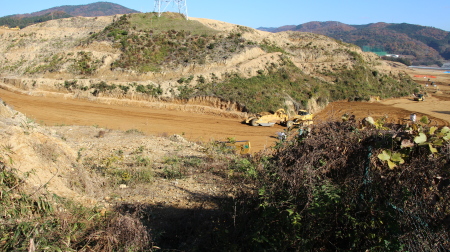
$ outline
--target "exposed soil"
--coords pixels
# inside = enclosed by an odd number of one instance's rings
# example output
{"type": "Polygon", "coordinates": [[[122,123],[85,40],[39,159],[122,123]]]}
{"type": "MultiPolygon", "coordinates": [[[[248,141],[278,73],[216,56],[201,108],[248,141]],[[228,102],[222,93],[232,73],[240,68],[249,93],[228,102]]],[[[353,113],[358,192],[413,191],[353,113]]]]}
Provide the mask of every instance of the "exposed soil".
{"type": "MultiPolygon", "coordinates": [[[[213,140],[223,141],[233,136],[236,140],[247,140],[251,142],[253,152],[262,150],[271,146],[277,141],[276,133],[286,129],[278,124],[273,127],[254,127],[243,124],[241,120],[234,118],[230,118],[172,110],[162,110],[150,108],[94,103],[85,100],[67,99],[60,97],[54,97],[50,98],[24,95],[15,93],[0,89],[0,98],[17,110],[41,124],[50,125],[85,125],[89,126],[96,125],[103,128],[125,130],[136,129],[148,134],[159,135],[167,135],[178,134],[193,142],[207,142],[213,140]]],[[[411,113],[415,112],[418,116],[427,115],[437,125],[450,125],[450,74],[445,74],[441,71],[435,71],[419,69],[413,69],[409,71],[412,75],[420,73],[432,74],[438,78],[432,80],[438,85],[425,87],[428,80],[414,78],[427,89],[428,96],[424,102],[413,101],[412,96],[398,99],[390,99],[379,102],[349,102],[343,101],[331,103],[328,107],[316,115],[315,121],[319,122],[329,119],[338,119],[345,113],[350,113],[361,119],[367,116],[378,117],[387,116],[389,122],[398,123],[408,119],[411,113]]]]}
{"type": "Polygon", "coordinates": [[[254,127],[244,124],[238,119],[172,110],[162,110],[147,108],[94,103],[85,100],[71,99],[66,99],[59,97],[50,98],[46,97],[31,96],[15,93],[0,89],[0,98],[16,110],[22,112],[28,117],[43,125],[82,125],[91,126],[95,125],[103,128],[123,130],[136,129],[148,134],[159,135],[167,135],[178,134],[193,142],[207,142],[213,140],[224,141],[233,136],[236,140],[250,140],[253,151],[258,151],[273,145],[276,140],[276,132],[282,131],[286,128],[278,125],[271,127],[254,127]]]}
{"type": "MultiPolygon", "coordinates": [[[[42,125],[49,125],[45,129],[53,133],[49,136],[34,129],[26,122],[12,130],[8,130],[9,124],[0,124],[2,143],[14,151],[14,167],[23,172],[35,170],[37,179],[31,182],[31,186],[38,188],[46,187],[58,195],[90,203],[103,202],[105,206],[120,201],[148,203],[162,212],[155,211],[155,220],[181,214],[177,209],[215,208],[214,199],[229,193],[227,179],[219,174],[220,168],[210,163],[201,168],[192,168],[183,179],[166,179],[161,176],[163,169],[163,159],[168,156],[196,157],[206,161],[204,150],[194,142],[208,142],[212,140],[226,141],[228,137],[238,140],[250,140],[253,152],[264,150],[274,145],[277,140],[275,133],[285,131],[285,127],[277,125],[273,127],[253,127],[242,123],[242,119],[202,113],[197,113],[171,109],[161,109],[138,106],[99,103],[81,99],[64,98],[64,94],[51,96],[34,96],[13,92],[0,88],[0,99],[18,111],[42,125]],[[94,185],[85,187],[86,192],[74,192],[67,186],[74,178],[78,163],[74,161],[79,154],[84,159],[93,158],[99,161],[119,150],[123,151],[125,157],[133,158],[131,153],[141,148],[145,151],[141,155],[149,158],[153,164],[155,181],[146,185],[126,188],[114,188],[114,191],[101,191],[100,182],[88,176],[84,180],[94,185]],[[143,132],[147,135],[124,133],[131,129],[143,132]],[[45,157],[44,162],[39,157],[31,159],[33,151],[45,157]],[[101,130],[107,132],[99,138],[101,130]]],[[[430,81],[426,78],[412,78],[425,88],[427,93],[425,102],[416,102],[409,97],[372,102],[334,102],[315,116],[315,124],[330,119],[339,120],[344,113],[354,114],[358,120],[368,116],[376,118],[384,116],[391,122],[401,122],[408,119],[412,111],[420,116],[427,115],[435,125],[450,125],[450,75],[437,70],[409,69],[411,76],[421,74],[438,76],[430,81]],[[436,82],[436,87],[431,85],[431,81],[436,82]]],[[[237,61],[249,63],[248,69],[260,69],[259,64],[260,55],[248,53],[237,61]]],[[[69,31],[74,37],[83,36],[76,27],[69,31]]],[[[205,20],[214,28],[228,24],[205,20]]],[[[199,69],[208,73],[196,72],[205,75],[217,71],[213,69],[199,69]]],[[[304,64],[303,71],[314,71],[304,64]]],[[[19,57],[16,51],[7,57],[19,57]]],[[[404,71],[403,67],[393,67],[394,70],[404,71]]],[[[223,72],[223,66],[217,65],[217,69],[223,72]]],[[[16,116],[8,113],[8,120],[16,116]]]]}
{"type": "MultiPolygon", "coordinates": [[[[174,110],[166,110],[133,106],[125,106],[97,103],[79,99],[66,99],[57,96],[53,97],[31,96],[0,89],[0,98],[16,110],[42,125],[50,125],[45,130],[51,132],[49,137],[41,133],[41,129],[22,121],[14,130],[8,128],[10,123],[0,124],[2,143],[14,151],[14,167],[23,173],[34,170],[36,176],[28,179],[30,185],[38,190],[44,187],[58,195],[74,199],[85,204],[102,206],[106,208],[120,202],[128,202],[148,204],[152,208],[154,221],[164,223],[171,219],[181,218],[194,209],[216,209],[218,199],[233,197],[222,166],[211,163],[201,167],[188,168],[186,176],[181,179],[165,179],[163,175],[164,171],[164,158],[172,156],[192,157],[207,161],[207,154],[196,142],[207,142],[211,140],[225,140],[229,137],[234,137],[238,140],[251,140],[253,153],[274,146],[276,133],[285,130],[284,126],[265,127],[254,127],[241,123],[240,119],[174,110]],[[79,162],[75,160],[77,153],[81,160],[90,160],[100,162],[119,150],[123,152],[124,160],[120,165],[124,165],[128,162],[134,162],[132,153],[138,150],[144,151],[141,155],[151,160],[154,178],[153,182],[124,188],[118,186],[105,190],[101,185],[101,179],[90,176],[88,172],[71,167],[79,167],[79,162]],[[86,185],[83,193],[72,189],[68,184],[76,182],[78,179],[86,185]],[[144,132],[146,135],[124,132],[131,129],[144,132]]],[[[330,118],[339,120],[343,113],[350,113],[361,119],[367,116],[378,117],[387,116],[389,121],[398,122],[409,118],[410,113],[415,112],[420,116],[427,115],[436,125],[450,125],[450,74],[435,73],[437,86],[428,87],[428,96],[424,102],[416,102],[410,97],[374,102],[335,102],[316,115],[315,122],[319,123],[330,118]]],[[[12,113],[0,114],[9,120],[15,117],[12,113]]],[[[427,80],[417,80],[425,87],[427,80]]],[[[86,170],[93,168],[85,164],[86,170]]],[[[417,70],[411,70],[411,74],[415,74],[417,70]]]]}

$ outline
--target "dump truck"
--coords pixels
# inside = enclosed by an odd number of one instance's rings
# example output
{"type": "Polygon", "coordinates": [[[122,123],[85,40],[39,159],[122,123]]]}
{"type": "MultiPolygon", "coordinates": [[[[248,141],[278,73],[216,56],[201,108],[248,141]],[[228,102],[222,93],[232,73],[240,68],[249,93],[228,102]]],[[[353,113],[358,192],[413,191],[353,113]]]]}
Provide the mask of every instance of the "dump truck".
{"type": "Polygon", "coordinates": [[[272,126],[276,124],[284,125],[288,127],[288,128],[292,127],[296,125],[302,126],[303,125],[308,125],[312,124],[313,115],[305,110],[299,110],[297,115],[291,117],[286,113],[284,109],[279,109],[274,113],[262,112],[253,117],[247,118],[245,122],[253,126],[272,126]]]}

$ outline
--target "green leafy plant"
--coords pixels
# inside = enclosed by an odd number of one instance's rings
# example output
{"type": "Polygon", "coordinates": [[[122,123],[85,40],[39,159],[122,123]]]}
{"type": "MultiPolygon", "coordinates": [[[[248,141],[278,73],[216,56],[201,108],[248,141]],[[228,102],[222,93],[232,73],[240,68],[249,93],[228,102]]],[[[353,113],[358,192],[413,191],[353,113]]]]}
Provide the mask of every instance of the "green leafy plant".
{"type": "Polygon", "coordinates": [[[404,159],[405,155],[399,152],[393,152],[389,150],[383,150],[378,156],[379,159],[383,161],[387,161],[388,165],[390,169],[394,169],[397,165],[406,163],[404,159]]]}

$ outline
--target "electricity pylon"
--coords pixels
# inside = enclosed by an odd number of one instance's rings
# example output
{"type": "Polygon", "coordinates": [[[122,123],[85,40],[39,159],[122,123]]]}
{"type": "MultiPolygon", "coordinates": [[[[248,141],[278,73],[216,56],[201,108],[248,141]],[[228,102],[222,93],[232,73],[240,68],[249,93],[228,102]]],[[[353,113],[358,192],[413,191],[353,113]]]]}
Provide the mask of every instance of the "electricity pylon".
{"type": "Polygon", "coordinates": [[[172,5],[177,7],[180,14],[184,15],[185,19],[188,20],[188,14],[186,0],[155,0],[155,12],[157,12],[159,17],[161,16],[162,12],[164,12],[168,6],[172,3],[172,5]],[[161,6],[161,5],[165,5],[166,6],[161,6]],[[161,7],[163,7],[162,11],[161,8],[161,7]]]}

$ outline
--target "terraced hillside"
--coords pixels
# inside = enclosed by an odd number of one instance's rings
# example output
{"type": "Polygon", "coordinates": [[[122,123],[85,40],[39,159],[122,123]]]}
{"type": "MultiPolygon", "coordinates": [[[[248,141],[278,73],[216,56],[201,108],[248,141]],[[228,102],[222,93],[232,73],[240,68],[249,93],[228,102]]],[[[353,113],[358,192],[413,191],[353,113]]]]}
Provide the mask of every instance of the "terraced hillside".
{"type": "MultiPolygon", "coordinates": [[[[152,13],[90,18],[78,17],[50,21],[27,27],[22,30],[1,30],[0,61],[0,71],[3,82],[33,93],[57,92],[74,97],[92,99],[107,97],[122,99],[156,101],[180,99],[187,103],[194,97],[213,97],[201,100],[200,104],[245,112],[256,112],[284,107],[293,110],[301,107],[318,110],[330,101],[339,99],[368,100],[372,96],[388,97],[405,95],[412,91],[415,85],[404,72],[396,69],[373,54],[361,52],[360,48],[324,36],[307,33],[291,32],[273,34],[223,22],[198,18],[185,19],[177,14],[167,13],[159,18],[152,13]]],[[[197,98],[192,103],[199,103],[197,98]]]]}

